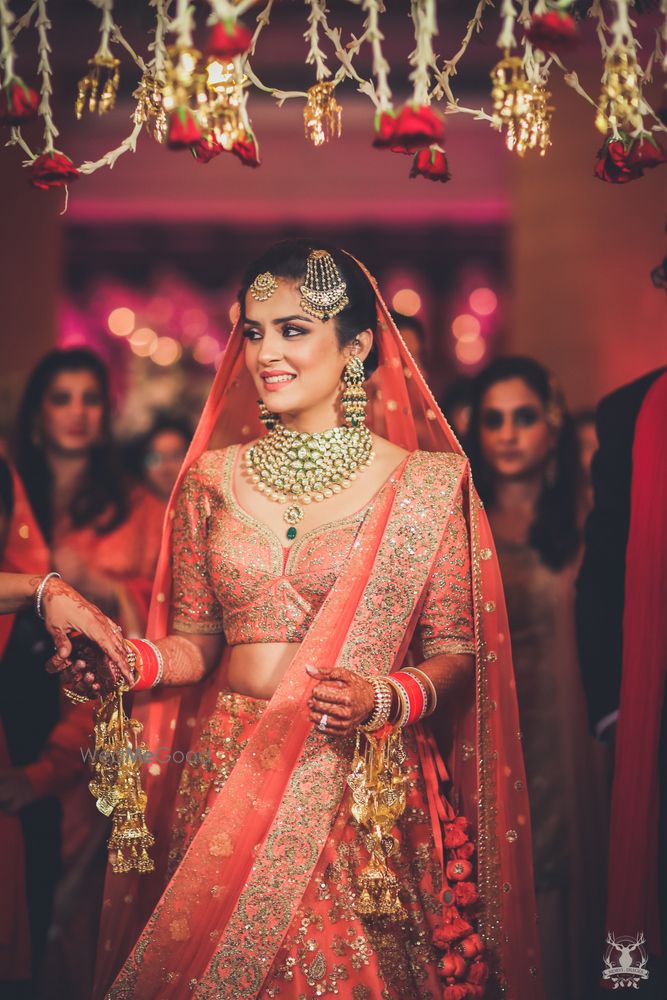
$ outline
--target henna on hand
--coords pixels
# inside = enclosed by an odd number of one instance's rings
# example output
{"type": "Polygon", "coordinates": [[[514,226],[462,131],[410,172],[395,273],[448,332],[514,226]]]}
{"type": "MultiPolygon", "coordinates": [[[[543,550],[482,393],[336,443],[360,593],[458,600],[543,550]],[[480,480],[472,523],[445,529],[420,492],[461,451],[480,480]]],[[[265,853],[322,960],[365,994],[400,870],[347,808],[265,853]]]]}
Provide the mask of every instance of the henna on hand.
{"type": "Polygon", "coordinates": [[[354,732],[369,716],[373,710],[375,697],[374,688],[368,680],[353,672],[343,668],[333,667],[325,671],[319,672],[312,666],[307,666],[307,672],[317,680],[308,703],[311,721],[318,727],[323,715],[327,716],[326,732],[344,735],[354,732]]]}
{"type": "Polygon", "coordinates": [[[101,611],[65,582],[57,577],[51,577],[44,587],[42,595],[42,608],[46,627],[53,639],[60,656],[64,658],[72,654],[71,638],[72,633],[81,633],[95,643],[106,655],[121,676],[126,676],[127,667],[125,647],[120,629],[101,611]]]}

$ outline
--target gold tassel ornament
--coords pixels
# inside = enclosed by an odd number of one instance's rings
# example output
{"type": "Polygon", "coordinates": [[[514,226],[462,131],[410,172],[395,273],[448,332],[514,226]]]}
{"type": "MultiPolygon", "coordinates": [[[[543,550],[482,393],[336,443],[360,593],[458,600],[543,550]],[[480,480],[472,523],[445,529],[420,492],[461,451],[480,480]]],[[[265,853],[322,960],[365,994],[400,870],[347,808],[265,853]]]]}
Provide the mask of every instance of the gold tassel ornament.
{"type": "Polygon", "coordinates": [[[521,156],[528,150],[537,149],[543,157],[550,144],[550,126],[553,107],[548,102],[551,95],[541,83],[528,81],[522,59],[506,52],[505,56],[494,68],[491,74],[494,123],[499,130],[506,129],[505,139],[506,147],[521,156]]]}
{"type": "Polygon", "coordinates": [[[101,116],[114,108],[120,81],[119,67],[120,63],[118,59],[109,54],[98,54],[88,61],[88,71],[84,77],[79,80],[75,111],[77,119],[81,119],[86,103],[90,113],[98,112],[101,116]],[[101,95],[99,91],[102,80],[104,80],[101,95]]]}
{"type": "Polygon", "coordinates": [[[154,870],[154,863],[147,851],[154,843],[154,838],[146,826],[145,813],[147,798],[142,788],[140,764],[147,747],[138,741],[143,727],[137,720],[126,716],[122,699],[126,686],[122,685],[103,699],[95,714],[94,734],[93,775],[88,787],[96,800],[96,806],[101,813],[112,818],[112,832],[107,845],[113,873],[124,873],[135,870],[142,874],[154,870]]]}
{"type": "Polygon", "coordinates": [[[368,917],[379,917],[401,920],[406,914],[400,898],[398,880],[388,865],[388,859],[398,852],[398,842],[391,832],[405,809],[407,776],[403,766],[406,759],[400,728],[369,734],[358,731],[352,769],[347,781],[352,793],[352,815],[362,829],[365,844],[370,854],[369,864],[358,875],[356,909],[359,914],[368,917]]]}
{"type": "Polygon", "coordinates": [[[149,73],[144,73],[138,86],[132,95],[137,101],[134,117],[135,124],[146,124],[149,130],[157,142],[163,144],[166,139],[168,123],[163,104],[164,98],[164,84],[154,76],[149,73]]]}
{"type": "Polygon", "coordinates": [[[634,49],[629,46],[617,46],[607,57],[595,123],[597,129],[605,135],[612,128],[623,130],[633,134],[641,130],[644,125],[640,108],[641,102],[641,78],[634,49]]]}
{"type": "Polygon", "coordinates": [[[319,146],[333,138],[340,138],[342,131],[342,109],[335,97],[335,82],[320,81],[308,89],[308,96],[304,111],[304,125],[305,135],[314,145],[319,146]]]}

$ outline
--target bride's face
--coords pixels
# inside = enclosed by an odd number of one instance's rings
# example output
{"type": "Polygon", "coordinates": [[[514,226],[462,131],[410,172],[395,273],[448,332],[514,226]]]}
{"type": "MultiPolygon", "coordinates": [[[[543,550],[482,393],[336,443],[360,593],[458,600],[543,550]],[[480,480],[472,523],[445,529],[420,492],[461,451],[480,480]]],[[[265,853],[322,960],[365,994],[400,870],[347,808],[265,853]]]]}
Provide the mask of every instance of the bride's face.
{"type": "Polygon", "coordinates": [[[351,353],[351,345],[341,349],[336,335],[335,318],[324,322],[308,316],[301,307],[298,285],[279,279],[277,289],[268,300],[257,302],[248,291],[246,295],[244,328],[246,365],[254,382],[258,396],[270,411],[279,414],[299,414],[336,406],[340,395],[342,371],[351,353]]]}

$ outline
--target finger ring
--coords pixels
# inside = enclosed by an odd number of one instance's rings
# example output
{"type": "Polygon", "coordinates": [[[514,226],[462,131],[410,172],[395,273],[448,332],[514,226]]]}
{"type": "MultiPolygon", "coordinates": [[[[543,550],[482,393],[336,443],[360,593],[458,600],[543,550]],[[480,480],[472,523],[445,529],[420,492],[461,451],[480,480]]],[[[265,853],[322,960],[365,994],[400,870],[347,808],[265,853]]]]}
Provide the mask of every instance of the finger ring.
{"type": "Polygon", "coordinates": [[[328,716],[325,712],[322,716],[318,725],[318,729],[325,732],[328,721],[328,716]]]}

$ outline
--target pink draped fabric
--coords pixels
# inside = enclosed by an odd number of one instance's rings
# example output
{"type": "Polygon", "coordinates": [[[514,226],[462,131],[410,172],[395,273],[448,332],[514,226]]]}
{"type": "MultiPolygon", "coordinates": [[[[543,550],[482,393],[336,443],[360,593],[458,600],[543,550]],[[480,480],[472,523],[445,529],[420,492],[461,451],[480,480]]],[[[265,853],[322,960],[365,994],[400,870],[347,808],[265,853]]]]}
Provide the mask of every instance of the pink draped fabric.
{"type": "Polygon", "coordinates": [[[667,596],[667,452],[665,448],[665,426],[667,418],[667,375],[663,375],[650,389],[639,413],[633,445],[630,529],[626,557],[625,608],[623,622],[623,665],[612,796],[607,917],[607,929],[617,937],[644,934],[650,954],[661,954],[658,891],[659,756],[658,752],[667,666],[667,631],[663,625],[667,596]]]}
{"type": "MultiPolygon", "coordinates": [[[[492,969],[489,998],[502,989],[507,1000],[540,1000],[543,995],[535,920],[529,817],[506,613],[489,525],[471,483],[467,461],[397,331],[377,290],[379,367],[367,386],[373,395],[371,429],[414,453],[379,493],[336,582],[173,877],[168,877],[168,842],[179,778],[178,767],[152,767],[146,777],[150,825],[157,837],[156,872],[150,876],[108,876],[103,910],[95,996],[109,992],[111,998],[147,997],[260,997],[294,913],[306,895],[329,837],[335,837],[349,768],[349,747],[312,729],[305,707],[313,683],[304,665],[328,667],[335,662],[370,676],[397,668],[406,657],[435,557],[455,498],[463,492],[469,522],[477,656],[475,696],[462,706],[452,731],[438,734],[446,748],[452,807],[470,819],[478,851],[479,925],[492,969]]],[[[250,440],[261,433],[252,382],[244,366],[242,333],[235,327],[178,481],[205,449],[250,440]]],[[[198,719],[209,716],[224,685],[224,664],[200,685],[136,698],[148,746],[187,751],[198,719]]],[[[171,595],[170,535],[172,496],[153,595],[148,634],[156,639],[168,633],[171,595]]],[[[437,769],[422,742],[421,765],[429,776],[428,806],[434,833],[441,823],[432,781],[437,769]]]]}

